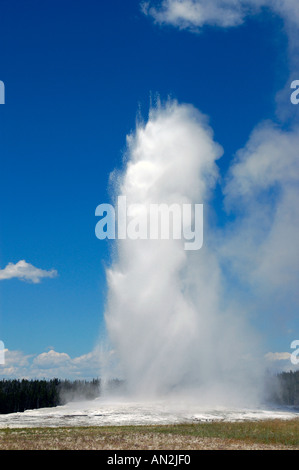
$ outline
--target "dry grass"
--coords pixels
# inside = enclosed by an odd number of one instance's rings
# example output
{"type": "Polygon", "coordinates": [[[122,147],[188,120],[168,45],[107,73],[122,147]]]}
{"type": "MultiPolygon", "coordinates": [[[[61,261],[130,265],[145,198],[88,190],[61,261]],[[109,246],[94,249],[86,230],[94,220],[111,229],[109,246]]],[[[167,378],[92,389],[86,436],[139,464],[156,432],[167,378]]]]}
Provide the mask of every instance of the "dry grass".
{"type": "Polygon", "coordinates": [[[243,449],[250,450],[299,449],[299,419],[288,421],[273,420],[267,421],[235,423],[205,423],[162,426],[134,426],[88,427],[33,428],[19,429],[0,429],[0,450],[7,450],[239,450],[243,449]]]}

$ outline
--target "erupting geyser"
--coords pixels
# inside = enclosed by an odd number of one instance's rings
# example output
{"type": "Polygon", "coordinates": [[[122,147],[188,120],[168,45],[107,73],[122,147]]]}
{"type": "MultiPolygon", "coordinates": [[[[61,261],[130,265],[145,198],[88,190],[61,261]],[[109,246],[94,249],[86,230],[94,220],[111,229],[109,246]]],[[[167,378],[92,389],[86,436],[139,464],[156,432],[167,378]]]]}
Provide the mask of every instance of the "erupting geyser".
{"type": "Polygon", "coordinates": [[[113,176],[114,197],[125,196],[128,204],[146,208],[151,204],[204,204],[204,240],[202,248],[196,251],[185,250],[183,239],[119,239],[115,241],[115,250],[111,266],[107,271],[108,294],[105,318],[110,342],[129,392],[142,397],[179,396],[189,395],[198,400],[221,403],[234,403],[242,396],[247,404],[249,396],[253,400],[258,370],[251,354],[255,347],[254,338],[241,312],[237,309],[232,308],[225,293],[220,265],[215,250],[215,237],[210,227],[213,216],[210,201],[218,179],[218,167],[216,162],[222,154],[222,149],[213,139],[213,135],[206,118],[192,106],[179,104],[173,101],[150,110],[147,124],[138,124],[135,133],[128,137],[127,159],[124,171],[113,176]]]}

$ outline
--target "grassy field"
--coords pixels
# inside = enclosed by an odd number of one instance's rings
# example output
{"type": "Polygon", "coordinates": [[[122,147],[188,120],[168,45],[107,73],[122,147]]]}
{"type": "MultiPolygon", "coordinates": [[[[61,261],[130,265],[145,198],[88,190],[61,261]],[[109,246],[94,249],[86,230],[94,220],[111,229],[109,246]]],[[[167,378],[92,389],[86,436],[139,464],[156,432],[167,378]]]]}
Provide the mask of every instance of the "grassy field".
{"type": "Polygon", "coordinates": [[[0,429],[0,450],[7,450],[133,450],[219,450],[228,449],[233,450],[240,449],[290,449],[299,450],[299,419],[285,421],[279,420],[229,423],[225,422],[214,422],[190,424],[151,426],[121,426],[99,427],[75,427],[8,429],[0,429]]]}

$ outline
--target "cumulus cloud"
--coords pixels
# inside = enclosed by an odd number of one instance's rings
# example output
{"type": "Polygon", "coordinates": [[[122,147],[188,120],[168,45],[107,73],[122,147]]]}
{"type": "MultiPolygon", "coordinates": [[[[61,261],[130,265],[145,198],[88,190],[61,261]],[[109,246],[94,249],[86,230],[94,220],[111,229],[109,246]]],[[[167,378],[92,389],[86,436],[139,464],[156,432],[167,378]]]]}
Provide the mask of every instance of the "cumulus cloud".
{"type": "Polygon", "coordinates": [[[12,351],[5,348],[5,359],[4,364],[0,366],[0,372],[2,377],[7,378],[11,377],[16,378],[20,378],[19,372],[23,370],[23,374],[20,375],[27,378],[27,369],[29,366],[31,357],[30,355],[26,355],[22,352],[17,350],[12,351]]]}
{"type": "Polygon", "coordinates": [[[43,369],[48,369],[55,368],[63,366],[67,366],[71,361],[71,359],[69,355],[65,353],[60,353],[53,350],[50,350],[50,351],[42,353],[35,357],[33,361],[33,365],[43,369]]]}
{"type": "Polygon", "coordinates": [[[39,283],[44,278],[53,278],[57,276],[57,271],[53,269],[49,271],[45,270],[35,267],[31,264],[27,263],[25,260],[21,260],[15,264],[9,263],[5,268],[0,270],[0,280],[4,280],[16,278],[21,280],[30,282],[35,283],[39,283]]]}
{"type": "Polygon", "coordinates": [[[97,349],[86,354],[73,358],[66,353],[62,352],[58,352],[53,349],[37,354],[26,355],[21,351],[13,351],[5,349],[5,363],[0,366],[1,376],[5,378],[47,379],[55,378],[75,380],[76,379],[82,379],[86,380],[95,378],[100,375],[101,357],[97,349]]]}

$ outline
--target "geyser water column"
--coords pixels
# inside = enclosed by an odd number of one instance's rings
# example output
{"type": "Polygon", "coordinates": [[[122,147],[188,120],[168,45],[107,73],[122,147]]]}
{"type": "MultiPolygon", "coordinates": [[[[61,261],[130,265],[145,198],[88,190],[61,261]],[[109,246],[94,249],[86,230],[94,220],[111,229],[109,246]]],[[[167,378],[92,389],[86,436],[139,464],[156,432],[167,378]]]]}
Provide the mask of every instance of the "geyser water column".
{"type": "Polygon", "coordinates": [[[246,344],[242,322],[231,312],[225,312],[221,302],[221,274],[215,254],[209,247],[209,200],[218,177],[218,168],[215,162],[222,155],[222,149],[214,140],[206,118],[192,106],[171,101],[150,110],[148,122],[137,125],[136,131],[128,137],[125,169],[114,178],[114,198],[125,196],[128,205],[146,208],[151,204],[204,204],[204,245],[199,251],[187,251],[184,246],[185,239],[115,239],[115,251],[111,266],[107,271],[108,294],[105,318],[111,346],[118,361],[129,391],[143,396],[155,396],[207,387],[211,398],[211,387],[221,390],[220,394],[224,397],[224,388],[231,385],[236,390],[235,382],[246,375],[241,358],[243,348],[246,344]]]}

